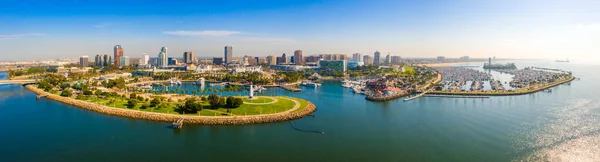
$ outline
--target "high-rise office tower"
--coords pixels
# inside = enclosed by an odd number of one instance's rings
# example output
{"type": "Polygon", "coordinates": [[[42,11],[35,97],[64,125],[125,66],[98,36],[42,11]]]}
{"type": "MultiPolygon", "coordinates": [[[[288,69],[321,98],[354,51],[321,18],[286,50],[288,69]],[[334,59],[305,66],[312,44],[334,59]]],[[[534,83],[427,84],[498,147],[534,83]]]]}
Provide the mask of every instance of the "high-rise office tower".
{"type": "Polygon", "coordinates": [[[374,53],[374,57],[373,62],[375,65],[379,65],[380,63],[381,58],[380,57],[380,53],[381,52],[377,51],[374,53]]]}
{"type": "Polygon", "coordinates": [[[372,57],[368,55],[364,55],[363,57],[364,65],[373,65],[373,59],[372,57]]]}
{"type": "Polygon", "coordinates": [[[104,63],[103,61],[103,66],[111,66],[112,64],[112,59],[110,55],[106,54],[104,54],[103,59],[104,63]]]}
{"type": "Polygon", "coordinates": [[[270,55],[265,58],[267,58],[266,60],[268,65],[276,65],[277,63],[277,57],[270,55]]]}
{"type": "Polygon", "coordinates": [[[358,53],[354,53],[356,54],[353,54],[352,61],[361,62],[363,62],[362,54],[358,53]]]}
{"type": "Polygon", "coordinates": [[[169,65],[168,61],[168,57],[167,48],[162,46],[161,51],[158,56],[157,65],[159,67],[164,67],[169,65]]]}
{"type": "Polygon", "coordinates": [[[150,58],[148,54],[147,53],[143,53],[141,58],[140,61],[140,65],[148,65],[149,63],[150,58]]]}
{"type": "Polygon", "coordinates": [[[303,57],[302,50],[296,50],[294,53],[294,63],[297,65],[303,65],[304,63],[303,57]]]}
{"type": "Polygon", "coordinates": [[[95,61],[94,64],[96,66],[103,66],[104,64],[103,56],[99,54],[97,56],[96,54],[94,61],[95,61]]]}
{"type": "Polygon", "coordinates": [[[389,53],[388,54],[387,56],[386,54],[385,63],[386,64],[388,64],[388,66],[391,62],[391,57],[389,53]]]}
{"type": "Polygon", "coordinates": [[[81,56],[80,58],[79,65],[84,67],[88,66],[89,62],[88,56],[81,56]]]}
{"type": "Polygon", "coordinates": [[[114,48],[114,53],[115,65],[122,66],[120,62],[120,59],[123,55],[124,57],[124,50],[122,46],[120,45],[116,45],[114,48]]]}
{"type": "Polygon", "coordinates": [[[188,52],[184,52],[184,63],[189,64],[193,63],[193,60],[194,56],[193,51],[186,51],[188,52]]]}
{"type": "Polygon", "coordinates": [[[224,58],[225,64],[229,63],[233,61],[232,48],[232,46],[225,46],[224,49],[224,58]]]}

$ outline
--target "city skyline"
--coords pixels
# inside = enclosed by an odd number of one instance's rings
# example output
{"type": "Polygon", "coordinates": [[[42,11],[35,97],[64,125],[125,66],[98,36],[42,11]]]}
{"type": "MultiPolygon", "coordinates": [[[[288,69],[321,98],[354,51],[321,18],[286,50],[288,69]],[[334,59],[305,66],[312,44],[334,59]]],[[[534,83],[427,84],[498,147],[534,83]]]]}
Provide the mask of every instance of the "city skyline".
{"type": "Polygon", "coordinates": [[[77,58],[84,55],[113,54],[111,47],[117,44],[127,48],[123,55],[136,57],[143,53],[149,53],[151,57],[156,57],[157,47],[169,47],[172,53],[179,55],[192,50],[196,57],[223,57],[223,45],[236,46],[233,58],[246,55],[262,57],[291,53],[300,48],[305,56],[328,53],[342,53],[348,55],[358,53],[371,55],[376,51],[409,58],[433,58],[440,56],[455,58],[466,56],[473,58],[484,58],[494,56],[501,58],[512,58],[581,59],[598,58],[600,37],[600,12],[594,9],[600,2],[592,1],[554,1],[550,3],[523,2],[510,0],[477,2],[449,1],[412,2],[392,1],[346,1],[342,3],[331,1],[316,1],[256,2],[233,1],[220,3],[206,2],[170,2],[152,3],[121,2],[119,7],[112,6],[110,1],[60,2],[55,5],[64,7],[45,8],[45,2],[34,3],[10,2],[0,8],[1,20],[7,24],[0,27],[0,52],[4,54],[3,61],[38,59],[77,58]],[[174,8],[161,11],[153,11],[158,8],[174,8]]]}

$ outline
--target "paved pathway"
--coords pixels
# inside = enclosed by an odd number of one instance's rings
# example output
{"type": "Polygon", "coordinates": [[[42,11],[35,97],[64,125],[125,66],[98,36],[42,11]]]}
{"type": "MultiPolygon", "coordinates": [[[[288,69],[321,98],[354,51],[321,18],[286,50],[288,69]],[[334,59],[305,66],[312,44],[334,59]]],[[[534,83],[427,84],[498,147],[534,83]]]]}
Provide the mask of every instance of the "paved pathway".
{"type": "Polygon", "coordinates": [[[273,104],[279,101],[277,100],[279,99],[277,99],[273,97],[269,97],[261,96],[262,97],[257,97],[257,99],[260,98],[268,98],[273,100],[273,101],[265,103],[258,103],[244,102],[244,104],[255,105],[262,105],[273,104]]]}

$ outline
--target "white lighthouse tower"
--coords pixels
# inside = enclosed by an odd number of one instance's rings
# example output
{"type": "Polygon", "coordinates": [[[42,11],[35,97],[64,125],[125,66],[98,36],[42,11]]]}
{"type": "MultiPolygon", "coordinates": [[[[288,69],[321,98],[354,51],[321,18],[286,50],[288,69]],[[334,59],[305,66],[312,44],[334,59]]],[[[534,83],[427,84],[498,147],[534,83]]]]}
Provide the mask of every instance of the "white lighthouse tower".
{"type": "Polygon", "coordinates": [[[253,96],[253,91],[254,93],[253,88],[253,84],[254,83],[250,82],[249,98],[252,98],[253,96]]]}

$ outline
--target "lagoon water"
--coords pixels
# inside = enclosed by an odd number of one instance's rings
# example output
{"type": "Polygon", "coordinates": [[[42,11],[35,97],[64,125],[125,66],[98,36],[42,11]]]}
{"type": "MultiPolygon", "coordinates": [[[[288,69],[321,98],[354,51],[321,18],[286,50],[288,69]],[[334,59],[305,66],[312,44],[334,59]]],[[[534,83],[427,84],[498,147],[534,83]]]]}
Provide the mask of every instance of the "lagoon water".
{"type": "MultiPolygon", "coordinates": [[[[555,87],[551,93],[544,92],[519,96],[492,97],[488,99],[442,98],[421,98],[406,103],[400,99],[384,102],[372,102],[341,87],[338,82],[326,82],[319,88],[304,88],[302,92],[294,93],[275,88],[269,89],[265,94],[288,95],[312,101],[318,109],[314,116],[293,121],[296,126],[303,129],[322,131],[326,134],[305,133],[293,130],[288,122],[243,126],[211,126],[185,125],[182,131],[175,131],[169,128],[169,123],[164,123],[104,115],[44,99],[36,100],[35,94],[20,86],[0,84],[0,161],[213,161],[412,161],[496,161],[545,160],[600,161],[600,91],[600,76],[596,71],[600,66],[571,63],[557,63],[549,61],[517,61],[518,67],[533,66],[557,68],[573,71],[574,75],[582,79],[571,84],[555,87]]],[[[5,73],[0,73],[0,78],[5,78],[5,73]]]]}

